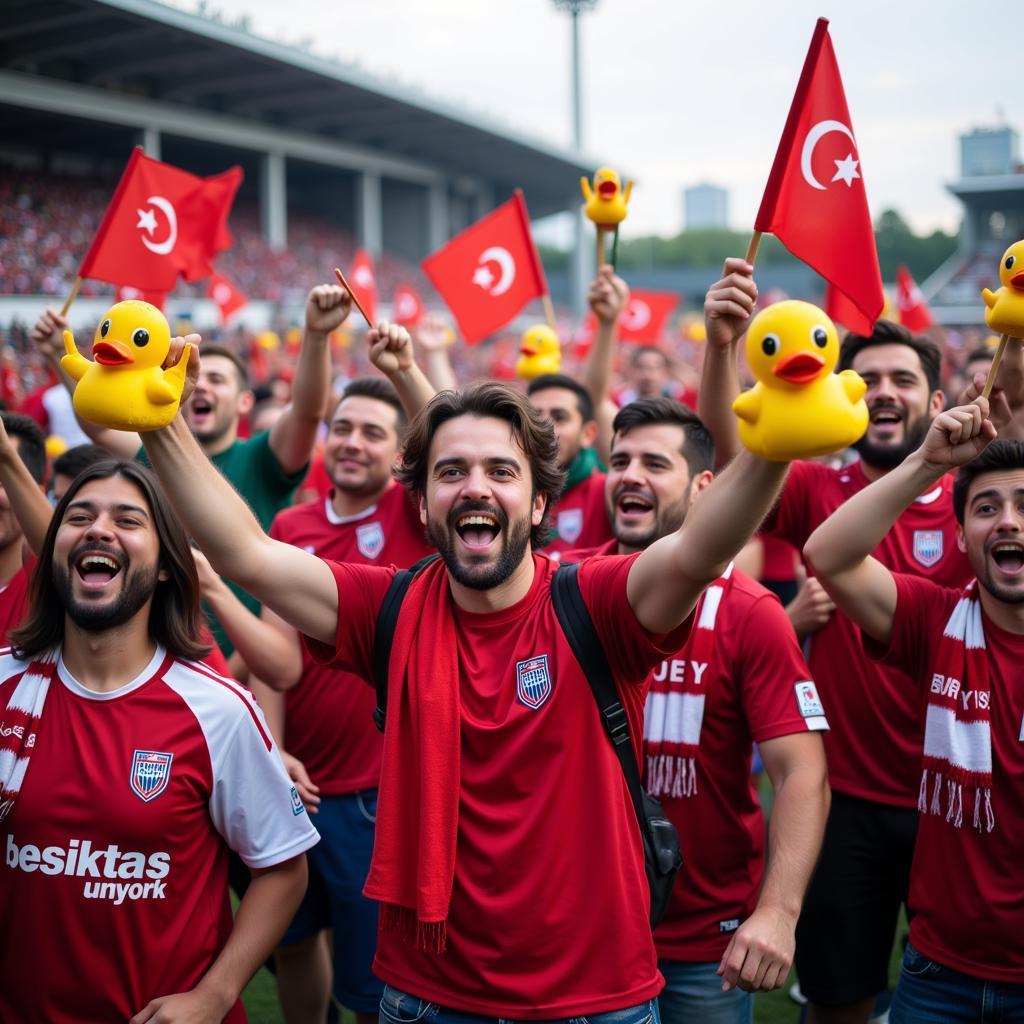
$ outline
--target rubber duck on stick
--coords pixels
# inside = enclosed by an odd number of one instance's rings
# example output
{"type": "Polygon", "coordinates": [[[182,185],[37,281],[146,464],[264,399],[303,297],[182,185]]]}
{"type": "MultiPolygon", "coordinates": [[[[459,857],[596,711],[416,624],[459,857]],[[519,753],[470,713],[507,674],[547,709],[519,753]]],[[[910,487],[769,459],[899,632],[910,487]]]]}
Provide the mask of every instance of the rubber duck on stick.
{"type": "Polygon", "coordinates": [[[595,224],[597,231],[597,260],[598,270],[604,263],[604,236],[606,232],[617,230],[622,221],[626,218],[633,185],[633,181],[628,181],[623,189],[619,174],[611,168],[601,167],[594,174],[593,187],[586,177],[580,178],[581,190],[585,201],[584,214],[595,224]]]}
{"type": "Polygon", "coordinates": [[[985,321],[990,328],[1001,335],[999,344],[991,365],[983,392],[984,397],[989,398],[1008,338],[1024,338],[1024,239],[1009,246],[1002,256],[999,269],[999,275],[1002,286],[994,292],[986,288],[981,292],[985,306],[985,321]]]}

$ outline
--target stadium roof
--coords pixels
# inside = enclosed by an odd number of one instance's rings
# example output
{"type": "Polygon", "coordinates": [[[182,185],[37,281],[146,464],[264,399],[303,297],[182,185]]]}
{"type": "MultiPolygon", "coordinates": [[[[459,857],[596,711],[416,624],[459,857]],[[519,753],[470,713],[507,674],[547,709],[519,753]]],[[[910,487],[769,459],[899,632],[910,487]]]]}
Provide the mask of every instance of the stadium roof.
{"type": "Polygon", "coordinates": [[[980,198],[988,202],[992,201],[1010,204],[1016,207],[1024,198],[1024,173],[1013,174],[974,176],[962,178],[946,185],[948,191],[963,201],[968,202],[976,198],[980,198]]]}
{"type": "MultiPolygon", "coordinates": [[[[0,5],[0,76],[5,72],[3,94],[25,96],[25,83],[36,81],[73,86],[92,96],[144,100],[185,113],[192,110],[263,128],[273,128],[419,163],[455,179],[466,176],[491,182],[498,200],[515,186],[523,187],[535,217],[567,208],[580,174],[589,174],[595,164],[576,154],[526,137],[451,105],[426,98],[421,91],[377,78],[357,68],[317,56],[152,0],[4,0],[0,5]]],[[[95,111],[96,120],[105,117],[102,102],[95,111]]]]}

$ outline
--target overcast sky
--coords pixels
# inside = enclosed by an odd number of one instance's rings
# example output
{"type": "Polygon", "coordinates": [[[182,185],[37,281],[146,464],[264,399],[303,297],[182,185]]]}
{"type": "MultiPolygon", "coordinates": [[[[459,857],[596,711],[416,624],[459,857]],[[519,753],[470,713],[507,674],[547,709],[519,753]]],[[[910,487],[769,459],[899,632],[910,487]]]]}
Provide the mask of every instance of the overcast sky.
{"type": "MultiPolygon", "coordinates": [[[[682,189],[707,180],[730,190],[730,225],[745,230],[751,227],[817,16],[828,16],[873,214],[896,207],[918,231],[957,228],[958,204],[942,186],[959,175],[958,133],[1003,122],[1024,128],[1024,83],[1020,57],[1024,10],[1013,5],[949,0],[859,0],[857,4],[807,0],[704,2],[677,0],[602,0],[582,18],[584,151],[639,178],[624,234],[674,233],[682,227],[682,189]]],[[[349,61],[534,137],[568,147],[571,137],[569,18],[545,0],[212,0],[209,5],[229,16],[250,15],[255,32],[284,42],[313,38],[313,52],[349,61]]],[[[195,0],[174,0],[175,6],[195,11],[195,0]]]]}

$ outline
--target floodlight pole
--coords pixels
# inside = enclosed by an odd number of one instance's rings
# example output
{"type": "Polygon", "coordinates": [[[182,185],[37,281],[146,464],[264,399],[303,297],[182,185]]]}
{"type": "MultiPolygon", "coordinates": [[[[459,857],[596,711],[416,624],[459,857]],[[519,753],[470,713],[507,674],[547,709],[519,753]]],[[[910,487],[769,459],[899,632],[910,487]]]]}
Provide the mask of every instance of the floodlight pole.
{"type": "MultiPolygon", "coordinates": [[[[578,156],[582,153],[582,140],[581,57],[579,31],[579,17],[582,12],[594,9],[598,0],[552,0],[557,9],[569,12],[572,20],[571,28],[572,48],[572,111],[573,145],[578,156]]],[[[588,273],[588,268],[592,262],[589,257],[587,240],[590,236],[585,230],[583,216],[577,200],[573,205],[577,206],[574,227],[574,251],[571,264],[570,295],[573,311],[578,317],[583,312],[588,273]]]]}

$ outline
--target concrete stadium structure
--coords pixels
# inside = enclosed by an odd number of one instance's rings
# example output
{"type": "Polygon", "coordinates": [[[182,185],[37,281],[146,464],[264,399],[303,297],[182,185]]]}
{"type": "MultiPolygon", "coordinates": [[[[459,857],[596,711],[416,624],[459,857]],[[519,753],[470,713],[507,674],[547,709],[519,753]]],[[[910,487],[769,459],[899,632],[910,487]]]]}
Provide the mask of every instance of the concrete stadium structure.
{"type": "MultiPolygon", "coordinates": [[[[239,162],[247,173],[242,195],[259,202],[261,232],[274,247],[288,245],[288,210],[295,202],[350,232],[373,254],[385,250],[415,262],[511,194],[514,187],[523,188],[534,219],[579,207],[579,176],[591,172],[596,162],[524,137],[359,70],[151,0],[3,0],[0,9],[0,159],[10,167],[117,175],[133,145],[141,143],[149,154],[203,175],[239,162]]],[[[579,298],[590,267],[585,246],[579,244],[570,291],[579,298]]]]}

